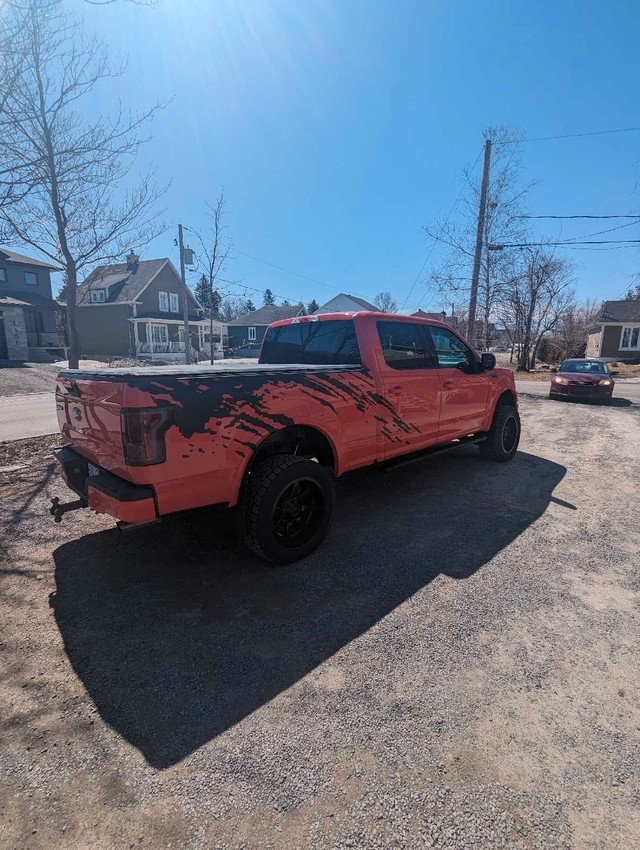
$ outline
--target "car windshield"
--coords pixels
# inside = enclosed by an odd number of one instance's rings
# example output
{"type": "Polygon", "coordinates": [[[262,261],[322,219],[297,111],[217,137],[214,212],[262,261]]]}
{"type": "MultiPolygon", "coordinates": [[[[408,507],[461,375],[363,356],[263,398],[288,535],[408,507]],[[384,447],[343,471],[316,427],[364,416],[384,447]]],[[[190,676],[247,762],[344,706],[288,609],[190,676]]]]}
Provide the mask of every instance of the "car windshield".
{"type": "Polygon", "coordinates": [[[604,363],[596,361],[567,361],[563,363],[558,371],[562,372],[607,374],[607,369],[604,363]]]}

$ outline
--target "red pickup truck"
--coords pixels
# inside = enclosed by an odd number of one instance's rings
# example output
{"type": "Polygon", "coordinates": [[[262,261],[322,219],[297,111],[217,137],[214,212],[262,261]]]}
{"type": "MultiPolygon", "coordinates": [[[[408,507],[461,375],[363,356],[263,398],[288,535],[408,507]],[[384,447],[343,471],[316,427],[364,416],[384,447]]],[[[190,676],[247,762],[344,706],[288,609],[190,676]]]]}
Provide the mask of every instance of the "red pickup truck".
{"type": "Polygon", "coordinates": [[[57,379],[56,400],[64,446],[55,452],[66,483],[80,498],[63,505],[56,498],[50,510],[58,522],[66,511],[84,506],[115,517],[120,527],[153,522],[168,514],[207,505],[243,505],[246,543],[259,554],[272,562],[289,563],[307,555],[321,542],[329,529],[334,509],[334,478],[352,470],[374,464],[383,469],[473,442],[487,458],[509,461],[516,452],[521,431],[513,372],[497,367],[493,354],[478,355],[454,329],[441,322],[381,313],[366,312],[307,316],[274,323],[266,332],[258,364],[62,371],[57,379]]]}

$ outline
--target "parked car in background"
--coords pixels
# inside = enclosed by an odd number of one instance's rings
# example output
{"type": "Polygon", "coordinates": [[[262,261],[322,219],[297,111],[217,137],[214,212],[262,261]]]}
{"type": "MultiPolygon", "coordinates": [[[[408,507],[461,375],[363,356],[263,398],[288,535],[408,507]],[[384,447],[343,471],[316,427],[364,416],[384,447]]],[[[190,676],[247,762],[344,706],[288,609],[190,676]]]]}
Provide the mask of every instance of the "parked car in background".
{"type": "Polygon", "coordinates": [[[610,402],[615,384],[605,360],[595,358],[589,359],[570,359],[563,362],[552,378],[549,395],[550,399],[566,399],[595,400],[606,404],[610,402]]]}

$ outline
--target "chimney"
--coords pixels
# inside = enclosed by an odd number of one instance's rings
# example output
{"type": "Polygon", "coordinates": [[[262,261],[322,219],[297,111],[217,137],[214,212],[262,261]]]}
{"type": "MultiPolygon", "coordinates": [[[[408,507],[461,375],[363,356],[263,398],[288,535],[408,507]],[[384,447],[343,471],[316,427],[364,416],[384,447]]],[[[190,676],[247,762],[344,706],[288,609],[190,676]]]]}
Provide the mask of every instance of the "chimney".
{"type": "Polygon", "coordinates": [[[127,266],[127,270],[135,273],[137,270],[139,262],[139,257],[131,248],[129,253],[126,257],[127,266]]]}

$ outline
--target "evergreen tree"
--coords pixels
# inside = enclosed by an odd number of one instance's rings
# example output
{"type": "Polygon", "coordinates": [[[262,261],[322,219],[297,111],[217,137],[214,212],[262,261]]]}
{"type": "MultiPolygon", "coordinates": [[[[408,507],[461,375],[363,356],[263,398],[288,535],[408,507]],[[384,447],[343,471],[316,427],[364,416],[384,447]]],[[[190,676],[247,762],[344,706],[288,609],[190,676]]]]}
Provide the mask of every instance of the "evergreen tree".
{"type": "Polygon", "coordinates": [[[307,312],[310,316],[311,315],[317,310],[318,310],[320,305],[318,303],[314,297],[309,303],[307,307],[307,312]]]}
{"type": "Polygon", "coordinates": [[[268,306],[275,305],[275,298],[271,290],[268,287],[264,292],[263,301],[263,305],[268,306]]]}
{"type": "Polygon", "coordinates": [[[202,274],[195,288],[195,297],[204,309],[208,316],[211,305],[211,301],[209,285],[206,275],[202,274]]]}
{"type": "Polygon", "coordinates": [[[254,304],[250,298],[245,302],[243,309],[244,314],[245,313],[249,313],[253,312],[257,309],[256,308],[254,304]]]}

